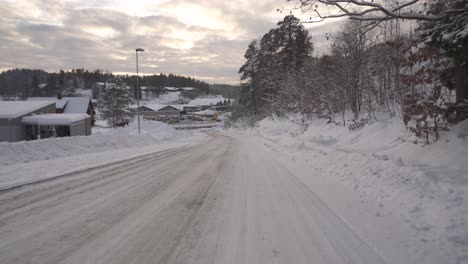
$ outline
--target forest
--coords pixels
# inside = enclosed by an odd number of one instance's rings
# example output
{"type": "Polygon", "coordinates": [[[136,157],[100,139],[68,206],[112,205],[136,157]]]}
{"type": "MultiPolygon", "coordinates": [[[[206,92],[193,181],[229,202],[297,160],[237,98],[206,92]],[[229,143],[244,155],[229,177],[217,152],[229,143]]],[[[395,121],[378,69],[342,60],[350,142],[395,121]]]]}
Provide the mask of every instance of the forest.
{"type": "Polygon", "coordinates": [[[468,117],[468,2],[460,0],[408,1],[328,1],[303,0],[298,2],[298,10],[314,14],[310,21],[302,21],[290,12],[272,29],[258,39],[252,41],[245,52],[245,62],[239,69],[242,90],[239,104],[233,113],[233,119],[246,118],[255,121],[271,115],[282,116],[293,113],[302,114],[304,118],[319,117],[352,129],[358,128],[377,117],[376,113],[382,112],[402,120],[409,130],[429,143],[436,141],[441,131],[468,117]],[[341,17],[344,21],[339,31],[327,36],[330,44],[329,53],[315,57],[314,37],[303,24],[341,17]],[[337,8],[339,12],[325,14],[320,11],[324,5],[337,8]]]}
{"type": "MultiPolygon", "coordinates": [[[[136,76],[132,75],[117,76],[111,73],[97,69],[97,70],[90,71],[83,69],[74,69],[67,71],[61,70],[58,72],[47,72],[43,70],[25,69],[12,69],[0,73],[0,96],[7,98],[17,98],[26,99],[32,96],[56,96],[58,92],[65,96],[73,94],[75,89],[92,89],[96,82],[105,82],[114,80],[117,77],[131,87],[136,88],[136,76]],[[48,84],[42,88],[39,84],[48,84]]],[[[139,76],[139,82],[140,86],[151,86],[156,90],[160,90],[164,87],[194,87],[198,89],[203,93],[209,93],[209,84],[191,77],[182,76],[161,73],[159,74],[139,76]]]]}

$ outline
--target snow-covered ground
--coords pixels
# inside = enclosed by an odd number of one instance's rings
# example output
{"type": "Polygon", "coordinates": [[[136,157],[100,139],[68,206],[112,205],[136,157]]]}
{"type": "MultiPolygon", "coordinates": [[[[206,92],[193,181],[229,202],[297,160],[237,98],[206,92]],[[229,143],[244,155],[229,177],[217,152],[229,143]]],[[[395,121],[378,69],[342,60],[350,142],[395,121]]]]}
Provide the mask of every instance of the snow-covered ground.
{"type": "MultiPolygon", "coordinates": [[[[382,116],[354,132],[321,119],[304,120],[299,116],[263,119],[253,128],[243,127],[220,132],[219,128],[209,130],[226,134],[209,136],[193,130],[179,131],[162,122],[141,120],[141,135],[137,131],[137,121],[124,128],[106,128],[102,121],[98,121],[92,136],[0,144],[0,191],[24,192],[28,200],[28,188],[15,188],[27,184],[53,179],[53,184],[63,184],[63,188],[74,192],[73,182],[82,180],[84,175],[97,175],[98,185],[109,192],[106,204],[87,202],[105,192],[91,188],[83,193],[76,191],[81,199],[68,198],[72,205],[120,208],[124,222],[116,221],[111,229],[118,231],[106,233],[99,223],[110,216],[104,213],[95,223],[88,223],[94,211],[76,207],[74,211],[87,216],[74,219],[58,217],[53,220],[71,225],[76,222],[92,228],[76,228],[75,238],[63,244],[72,248],[80,244],[83,230],[101,230],[99,239],[85,239],[88,244],[69,256],[73,258],[101,252],[112,258],[140,256],[140,246],[148,243],[163,244],[148,236],[147,227],[159,234],[157,238],[177,245],[162,249],[154,254],[174,249],[170,254],[200,263],[232,263],[232,259],[264,263],[284,262],[301,263],[342,263],[337,260],[346,260],[355,263],[468,263],[468,120],[442,133],[439,141],[431,145],[414,144],[415,139],[405,128],[399,119],[382,116]],[[156,199],[152,195],[158,193],[165,177],[184,186],[166,190],[168,195],[156,199]],[[105,179],[113,170],[118,165],[122,182],[105,179]],[[142,188],[149,188],[147,199],[132,199],[142,188]],[[134,250],[127,251],[99,241],[112,241],[134,250]],[[165,224],[181,233],[176,238],[170,237],[174,232],[165,232],[165,224]],[[141,212],[148,212],[148,208],[155,210],[141,222],[141,212]],[[131,205],[119,207],[120,201],[133,201],[131,205]],[[176,224],[178,219],[187,219],[188,225],[176,224]],[[173,156],[164,154],[164,150],[175,151],[173,156]],[[131,184],[137,186],[132,192],[126,187],[131,184]],[[146,160],[144,155],[159,153],[146,160]],[[127,212],[138,212],[127,219],[127,212]],[[131,165],[129,171],[124,170],[127,164],[131,165]],[[79,176],[59,178],[71,174],[79,176]],[[100,246],[99,251],[94,250],[94,246],[100,246]],[[123,230],[126,237],[119,237],[123,230]],[[205,143],[192,147],[184,146],[205,143]]],[[[46,244],[60,240],[69,230],[58,225],[47,225],[61,235],[56,240],[49,237],[52,232],[35,229],[36,224],[46,225],[41,215],[30,209],[31,221],[23,225],[41,233],[41,239],[19,239],[4,225],[4,231],[11,239],[2,241],[4,253],[13,261],[19,256],[26,259],[35,255],[21,254],[29,247],[16,247],[16,242],[31,245],[38,257],[49,257],[43,252],[60,252],[46,244]],[[10,246],[20,251],[8,250],[10,246]]],[[[70,205],[52,201],[50,207],[65,217],[70,205]]],[[[18,220],[11,218],[9,223],[23,232],[24,237],[33,236],[28,230],[20,228],[24,219],[19,215],[18,220]]],[[[4,204],[7,214],[16,206],[4,204]]]]}
{"type": "Polygon", "coordinates": [[[152,104],[150,103],[157,104],[172,104],[176,102],[181,96],[181,92],[179,91],[175,91],[177,92],[170,92],[164,93],[160,95],[157,97],[152,98],[149,100],[142,101],[142,104],[152,104]]]}
{"type": "Polygon", "coordinates": [[[89,136],[55,138],[11,143],[7,142],[0,143],[0,190],[11,187],[55,177],[59,175],[66,174],[129,159],[163,150],[197,143],[206,140],[207,135],[196,131],[177,131],[169,125],[156,121],[141,120],[141,134],[138,134],[137,123],[135,119],[129,126],[121,128],[109,128],[103,127],[104,122],[97,122],[102,126],[94,126],[93,135],[89,136]]]}
{"type": "Polygon", "coordinates": [[[405,129],[402,123],[397,119],[381,117],[376,121],[354,131],[335,125],[319,119],[304,121],[298,116],[291,116],[287,118],[267,118],[261,121],[253,128],[240,129],[241,133],[252,134],[263,138],[264,144],[274,152],[276,157],[288,163],[291,171],[329,206],[356,230],[370,241],[378,241],[382,255],[394,260],[390,263],[434,263],[434,249],[440,257],[464,263],[468,263],[468,121],[464,121],[443,134],[440,140],[432,145],[413,144],[414,139],[405,129]],[[399,252],[403,246],[411,254],[403,256],[399,252]]]}
{"type": "Polygon", "coordinates": [[[224,100],[228,100],[228,98],[224,98],[223,96],[219,95],[213,95],[211,96],[205,96],[196,98],[190,101],[190,102],[187,104],[196,106],[199,105],[216,105],[217,103],[224,102],[224,100]]]}
{"type": "Polygon", "coordinates": [[[170,105],[176,107],[181,108],[185,105],[186,106],[192,106],[211,105],[215,105],[220,102],[224,102],[225,100],[229,100],[229,98],[225,98],[221,95],[205,95],[198,97],[194,99],[190,99],[182,96],[181,91],[175,92],[170,92],[162,94],[158,97],[150,98],[152,99],[142,101],[140,105],[170,105]],[[186,104],[180,104],[180,100],[188,103],[186,104]]]}

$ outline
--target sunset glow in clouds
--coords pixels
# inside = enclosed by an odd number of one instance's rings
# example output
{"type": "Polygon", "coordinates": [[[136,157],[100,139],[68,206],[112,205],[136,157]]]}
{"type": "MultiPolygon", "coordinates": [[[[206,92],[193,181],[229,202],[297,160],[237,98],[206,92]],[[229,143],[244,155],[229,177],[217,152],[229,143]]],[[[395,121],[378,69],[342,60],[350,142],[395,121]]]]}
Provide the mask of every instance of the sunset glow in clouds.
{"type": "MultiPolygon", "coordinates": [[[[243,62],[243,55],[248,44],[253,38],[259,38],[275,25],[284,15],[277,12],[277,8],[285,7],[288,3],[280,0],[237,1],[211,0],[190,1],[186,0],[171,0],[147,1],[142,0],[122,1],[112,0],[94,1],[67,0],[63,1],[41,0],[0,0],[0,70],[12,68],[37,68],[49,71],[65,70],[74,68],[101,69],[117,73],[133,73],[135,68],[134,51],[137,46],[146,50],[141,54],[140,69],[143,74],[171,73],[196,77],[211,83],[239,83],[237,70],[243,62]]],[[[327,27],[312,27],[311,33],[318,46],[326,42],[324,36],[327,27]]]]}

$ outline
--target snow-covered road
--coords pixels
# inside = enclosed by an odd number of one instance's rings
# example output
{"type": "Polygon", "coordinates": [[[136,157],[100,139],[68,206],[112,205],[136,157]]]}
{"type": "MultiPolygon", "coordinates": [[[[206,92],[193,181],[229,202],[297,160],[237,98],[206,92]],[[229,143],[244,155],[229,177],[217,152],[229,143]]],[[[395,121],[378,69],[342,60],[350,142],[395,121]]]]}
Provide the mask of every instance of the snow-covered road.
{"type": "Polygon", "coordinates": [[[211,263],[361,263],[394,263],[391,259],[385,258],[377,245],[358,232],[338,213],[333,210],[266,148],[256,137],[244,135],[212,135],[209,142],[193,146],[185,146],[159,152],[132,163],[115,164],[85,172],[0,192],[0,263],[211,263]]]}

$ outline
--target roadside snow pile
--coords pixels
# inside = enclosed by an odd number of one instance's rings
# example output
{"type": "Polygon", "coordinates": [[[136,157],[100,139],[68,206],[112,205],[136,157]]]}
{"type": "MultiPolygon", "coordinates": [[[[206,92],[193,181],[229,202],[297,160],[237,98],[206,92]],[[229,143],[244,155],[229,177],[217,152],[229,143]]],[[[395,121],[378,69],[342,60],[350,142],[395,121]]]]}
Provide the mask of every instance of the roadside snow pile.
{"type": "Polygon", "coordinates": [[[127,148],[135,148],[147,146],[175,139],[180,133],[170,126],[162,122],[145,120],[141,119],[140,127],[142,133],[138,135],[138,124],[136,119],[127,127],[112,128],[96,127],[93,128],[93,135],[89,136],[56,138],[11,143],[7,142],[0,143],[0,166],[39,160],[46,160],[77,155],[82,154],[127,148]]]}
{"type": "Polygon", "coordinates": [[[365,155],[377,155],[384,159],[401,161],[406,164],[419,165],[443,166],[452,169],[468,171],[468,164],[466,160],[468,152],[468,119],[453,127],[449,131],[443,132],[440,140],[431,145],[425,145],[421,143],[415,144],[415,137],[408,132],[402,122],[397,118],[386,118],[380,115],[379,120],[366,124],[363,128],[352,131],[345,127],[329,124],[327,120],[319,119],[309,120],[304,122],[298,116],[291,116],[287,119],[267,118],[259,122],[252,132],[295,150],[299,145],[301,149],[313,149],[317,147],[329,147],[340,151],[358,153],[365,155]]]}
{"type": "MultiPolygon", "coordinates": [[[[176,130],[171,126],[163,122],[158,121],[146,120],[141,119],[140,121],[140,125],[141,133],[145,133],[151,135],[155,140],[159,141],[172,139],[176,137],[176,130]]],[[[129,128],[133,131],[137,131],[138,129],[138,124],[136,120],[132,123],[129,128]]]]}
{"type": "Polygon", "coordinates": [[[116,134],[112,135],[97,135],[74,137],[54,138],[31,141],[13,142],[15,143],[4,142],[0,143],[0,165],[8,165],[16,163],[21,163],[40,160],[46,160],[89,153],[128,148],[142,147],[157,143],[154,138],[147,134],[139,135],[116,134]]]}
{"type": "Polygon", "coordinates": [[[414,250],[415,259],[424,256],[424,251],[433,248],[436,244],[443,255],[455,257],[464,264],[468,258],[468,120],[461,123],[442,133],[440,140],[431,145],[414,144],[415,138],[407,132],[404,126],[398,119],[382,118],[359,129],[352,131],[320,119],[303,121],[299,116],[291,116],[287,118],[267,118],[259,122],[257,126],[246,132],[266,138],[264,144],[277,154],[282,155],[293,163],[298,162],[304,163],[310,169],[301,180],[318,194],[322,199],[339,212],[352,224],[373,239],[388,237],[388,248],[397,247],[395,240],[414,250]],[[350,200],[354,196],[366,207],[374,210],[361,210],[350,200]],[[383,225],[381,231],[377,232],[369,226],[378,223],[383,225]],[[410,232],[414,238],[411,242],[402,240],[408,235],[403,232],[410,232]],[[375,218],[377,222],[371,224],[364,222],[370,218],[375,218]]]}

